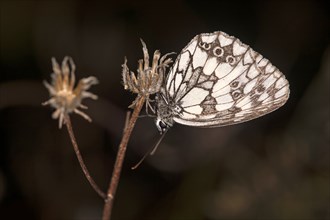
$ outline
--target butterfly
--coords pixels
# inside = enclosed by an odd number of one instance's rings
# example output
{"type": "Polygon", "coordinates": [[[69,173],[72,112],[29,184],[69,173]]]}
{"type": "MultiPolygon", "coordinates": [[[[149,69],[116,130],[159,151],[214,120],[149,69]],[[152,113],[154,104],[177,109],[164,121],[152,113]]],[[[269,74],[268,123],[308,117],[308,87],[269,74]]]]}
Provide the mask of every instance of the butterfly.
{"type": "Polygon", "coordinates": [[[223,32],[218,31],[213,33],[203,33],[194,37],[187,46],[183,48],[166,77],[160,89],[155,98],[156,112],[156,118],[155,123],[160,133],[164,133],[176,123],[190,126],[205,127],[217,127],[231,125],[251,120],[272,112],[285,104],[289,97],[290,92],[289,87],[289,83],[283,74],[268,60],[238,39],[223,32]]]}

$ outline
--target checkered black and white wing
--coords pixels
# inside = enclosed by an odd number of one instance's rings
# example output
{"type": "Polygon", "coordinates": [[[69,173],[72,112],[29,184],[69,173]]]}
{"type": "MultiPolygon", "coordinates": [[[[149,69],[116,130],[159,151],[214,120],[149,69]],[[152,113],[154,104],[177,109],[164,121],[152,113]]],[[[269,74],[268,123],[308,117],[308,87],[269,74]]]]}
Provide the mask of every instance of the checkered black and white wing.
{"type": "Polygon", "coordinates": [[[274,66],[268,60],[235,37],[231,36],[219,31],[219,32],[201,34],[194,37],[191,41],[180,53],[167,77],[165,87],[162,91],[162,95],[168,100],[172,100],[181,110],[180,114],[174,115],[173,120],[178,123],[191,126],[214,127],[222,126],[244,122],[261,116],[271,112],[282,106],[287,100],[289,96],[289,84],[284,75],[274,66]]]}

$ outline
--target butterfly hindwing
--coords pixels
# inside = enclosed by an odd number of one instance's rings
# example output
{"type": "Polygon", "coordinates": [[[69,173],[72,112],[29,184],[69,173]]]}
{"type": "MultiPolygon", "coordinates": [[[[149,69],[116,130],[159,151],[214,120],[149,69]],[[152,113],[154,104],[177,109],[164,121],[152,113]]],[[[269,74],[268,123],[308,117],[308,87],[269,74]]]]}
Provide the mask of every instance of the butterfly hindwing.
{"type": "Polygon", "coordinates": [[[174,102],[181,109],[180,113],[173,116],[174,121],[184,125],[211,127],[223,126],[247,121],[261,116],[275,110],[284,104],[289,96],[289,85],[283,74],[266,59],[236,38],[228,35],[222,32],[215,32],[210,34],[201,34],[192,39],[190,43],[181,51],[167,77],[165,84],[165,88],[162,92],[165,98],[174,102]]]}

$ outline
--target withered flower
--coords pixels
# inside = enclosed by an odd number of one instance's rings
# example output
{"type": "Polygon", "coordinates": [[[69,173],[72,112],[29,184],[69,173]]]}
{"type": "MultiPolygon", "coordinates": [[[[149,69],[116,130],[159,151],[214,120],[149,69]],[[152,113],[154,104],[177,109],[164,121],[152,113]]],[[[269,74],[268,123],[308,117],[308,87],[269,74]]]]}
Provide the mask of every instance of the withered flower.
{"type": "Polygon", "coordinates": [[[122,76],[124,87],[125,90],[129,90],[134,93],[138,94],[137,99],[128,107],[133,108],[139,96],[145,97],[146,101],[146,105],[150,107],[153,110],[149,103],[149,96],[159,92],[164,80],[164,77],[166,69],[172,61],[172,59],[166,57],[173,53],[168,53],[161,57],[161,53],[157,49],[154,53],[151,68],[149,65],[149,56],[147,46],[141,38],[142,47],[143,45],[143,50],[144,58],[138,61],[138,65],[137,74],[129,70],[127,66],[127,61],[126,57],[123,65],[122,76]]]}
{"type": "Polygon", "coordinates": [[[45,86],[48,90],[50,94],[50,99],[41,105],[49,105],[57,110],[52,114],[52,118],[59,119],[59,128],[61,128],[64,120],[64,116],[65,116],[72,112],[76,113],[80,115],[87,120],[91,122],[91,118],[77,108],[87,109],[87,107],[81,103],[84,98],[91,98],[95,100],[97,99],[97,96],[87,91],[91,86],[98,83],[97,77],[91,76],[80,80],[75,88],[75,65],[71,57],[66,56],[63,61],[61,67],[57,62],[55,58],[52,58],[53,73],[51,75],[52,80],[50,85],[47,81],[43,82],[45,86]]]}

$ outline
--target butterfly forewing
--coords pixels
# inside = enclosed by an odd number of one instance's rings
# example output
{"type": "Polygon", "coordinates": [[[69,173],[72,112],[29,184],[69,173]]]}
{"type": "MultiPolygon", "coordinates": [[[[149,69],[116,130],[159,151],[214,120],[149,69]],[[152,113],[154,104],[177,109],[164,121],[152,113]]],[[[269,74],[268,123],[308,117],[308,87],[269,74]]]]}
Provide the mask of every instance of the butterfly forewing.
{"type": "Polygon", "coordinates": [[[259,117],[275,110],[284,104],[287,100],[289,96],[289,84],[282,73],[266,59],[236,38],[228,35],[222,32],[215,32],[210,34],[201,34],[192,39],[190,43],[181,51],[167,77],[165,84],[165,88],[161,92],[167,102],[173,102],[179,109],[178,114],[173,114],[173,120],[178,123],[193,126],[214,127],[234,124],[250,120],[259,117]]]}

